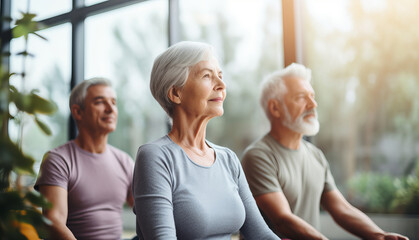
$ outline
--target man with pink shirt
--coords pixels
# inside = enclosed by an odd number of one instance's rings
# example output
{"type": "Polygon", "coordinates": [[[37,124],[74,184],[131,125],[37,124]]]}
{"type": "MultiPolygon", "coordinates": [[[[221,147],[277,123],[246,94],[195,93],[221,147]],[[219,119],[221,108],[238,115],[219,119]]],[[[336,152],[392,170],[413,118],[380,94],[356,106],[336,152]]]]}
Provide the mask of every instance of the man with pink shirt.
{"type": "Polygon", "coordinates": [[[133,201],[131,187],[134,162],[128,154],[108,144],[108,134],[116,130],[118,113],[116,102],[116,94],[106,79],[94,78],[82,82],[72,90],[70,98],[70,107],[72,115],[77,124],[78,136],[74,139],[48,152],[43,160],[35,188],[49,200],[54,206],[50,209],[43,209],[44,215],[52,221],[50,235],[51,239],[87,239],[91,240],[98,239],[120,239],[122,234],[122,212],[123,204],[127,203],[132,207],[133,201]]]}

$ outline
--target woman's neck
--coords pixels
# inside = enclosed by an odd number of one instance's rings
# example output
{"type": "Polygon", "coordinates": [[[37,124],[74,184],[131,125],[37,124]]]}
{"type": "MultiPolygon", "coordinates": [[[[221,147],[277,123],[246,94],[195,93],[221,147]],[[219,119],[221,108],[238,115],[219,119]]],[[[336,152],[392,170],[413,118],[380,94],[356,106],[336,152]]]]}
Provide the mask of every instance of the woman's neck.
{"type": "Polygon", "coordinates": [[[204,119],[194,118],[189,117],[185,114],[179,114],[173,116],[173,123],[172,128],[168,135],[174,142],[180,145],[184,146],[197,148],[203,150],[207,147],[205,140],[206,136],[206,128],[208,123],[208,119],[204,119]]]}
{"type": "Polygon", "coordinates": [[[171,130],[168,134],[172,141],[181,147],[192,161],[202,166],[210,166],[214,163],[215,159],[215,154],[213,149],[208,146],[205,139],[206,133],[206,128],[208,121],[200,121],[196,120],[194,121],[180,120],[176,118],[173,118],[173,125],[171,130]]]}

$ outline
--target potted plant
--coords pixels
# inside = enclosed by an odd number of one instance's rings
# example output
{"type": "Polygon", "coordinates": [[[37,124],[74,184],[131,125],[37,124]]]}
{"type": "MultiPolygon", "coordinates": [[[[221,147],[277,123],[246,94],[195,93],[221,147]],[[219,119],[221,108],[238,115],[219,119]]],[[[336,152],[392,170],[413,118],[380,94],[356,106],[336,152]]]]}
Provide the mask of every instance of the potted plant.
{"type": "MultiPolygon", "coordinates": [[[[9,121],[15,121],[19,124],[24,124],[19,120],[23,116],[33,119],[43,132],[48,135],[51,135],[51,131],[47,125],[37,117],[41,114],[53,114],[57,109],[56,104],[39,96],[36,90],[31,90],[28,92],[19,91],[16,87],[10,84],[10,79],[12,75],[20,76],[23,82],[27,73],[10,73],[7,66],[3,66],[3,60],[0,69],[0,124],[1,128],[0,137],[0,240],[5,239],[37,239],[46,237],[48,224],[51,222],[42,215],[41,208],[51,207],[43,196],[33,190],[33,186],[26,186],[21,182],[22,176],[34,176],[33,164],[36,160],[24,153],[21,146],[23,136],[18,136],[17,140],[12,140],[9,135],[9,121]],[[17,110],[15,114],[10,114],[9,107],[13,104],[17,110]]],[[[23,37],[27,44],[29,34],[44,38],[35,32],[41,29],[41,25],[32,19],[37,15],[29,13],[22,13],[22,17],[14,22],[15,26],[9,31],[3,32],[1,40],[3,44],[8,43],[14,38],[18,38],[23,37]]],[[[15,54],[22,58],[33,57],[27,50],[27,46],[24,51],[15,54]]],[[[2,61],[4,56],[10,56],[10,53],[2,52],[2,61]]],[[[12,21],[12,19],[3,19],[3,21],[12,21]]]]}

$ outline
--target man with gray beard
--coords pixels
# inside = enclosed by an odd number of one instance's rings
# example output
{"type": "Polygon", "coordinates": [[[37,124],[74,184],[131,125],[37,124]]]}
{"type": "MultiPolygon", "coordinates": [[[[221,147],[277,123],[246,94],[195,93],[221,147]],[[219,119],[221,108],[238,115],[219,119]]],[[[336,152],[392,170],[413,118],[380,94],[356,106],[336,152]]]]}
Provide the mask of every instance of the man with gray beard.
{"type": "Polygon", "coordinates": [[[317,117],[315,94],[310,82],[311,78],[311,70],[302,65],[293,63],[284,69],[276,72],[267,77],[262,84],[261,104],[271,124],[271,131],[249,146],[245,151],[242,161],[243,168],[254,197],[268,224],[279,236],[294,239],[328,239],[319,231],[320,227],[319,217],[320,213],[320,206],[327,211],[340,226],[355,235],[364,239],[409,239],[398,234],[386,232],[373,223],[370,218],[347,202],[336,186],[327,161],[320,149],[302,138],[305,136],[313,136],[319,132],[319,124],[317,117]]]}

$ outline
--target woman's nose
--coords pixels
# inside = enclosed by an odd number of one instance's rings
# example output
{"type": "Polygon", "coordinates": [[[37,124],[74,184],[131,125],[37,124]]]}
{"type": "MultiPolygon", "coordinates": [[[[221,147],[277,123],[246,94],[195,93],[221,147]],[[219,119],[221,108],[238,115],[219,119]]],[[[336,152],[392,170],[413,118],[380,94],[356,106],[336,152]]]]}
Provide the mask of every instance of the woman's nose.
{"type": "Polygon", "coordinates": [[[226,85],[222,78],[223,77],[215,76],[216,85],[215,86],[216,90],[222,90],[226,88],[226,85]]]}

